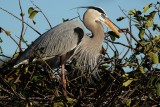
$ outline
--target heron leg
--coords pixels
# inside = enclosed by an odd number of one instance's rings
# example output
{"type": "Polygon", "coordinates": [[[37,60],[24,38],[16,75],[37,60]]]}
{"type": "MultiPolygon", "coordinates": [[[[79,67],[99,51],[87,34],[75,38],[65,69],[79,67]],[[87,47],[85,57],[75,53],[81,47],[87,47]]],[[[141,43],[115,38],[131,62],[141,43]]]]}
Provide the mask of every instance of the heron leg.
{"type": "Polygon", "coordinates": [[[66,65],[62,64],[62,75],[61,73],[62,78],[61,76],[63,89],[63,94],[65,98],[67,97],[66,90],[66,85],[65,72],[65,66],[66,65]]]}

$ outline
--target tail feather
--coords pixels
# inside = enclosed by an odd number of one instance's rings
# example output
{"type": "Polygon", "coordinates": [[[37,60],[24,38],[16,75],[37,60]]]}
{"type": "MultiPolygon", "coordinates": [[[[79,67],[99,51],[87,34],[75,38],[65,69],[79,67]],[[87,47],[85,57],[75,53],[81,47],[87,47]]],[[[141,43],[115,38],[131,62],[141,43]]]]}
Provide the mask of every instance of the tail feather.
{"type": "Polygon", "coordinates": [[[29,48],[27,49],[23,52],[19,54],[17,58],[13,59],[12,63],[15,68],[22,64],[27,64],[28,63],[30,58],[34,56],[32,53],[32,49],[31,51],[29,48]]]}

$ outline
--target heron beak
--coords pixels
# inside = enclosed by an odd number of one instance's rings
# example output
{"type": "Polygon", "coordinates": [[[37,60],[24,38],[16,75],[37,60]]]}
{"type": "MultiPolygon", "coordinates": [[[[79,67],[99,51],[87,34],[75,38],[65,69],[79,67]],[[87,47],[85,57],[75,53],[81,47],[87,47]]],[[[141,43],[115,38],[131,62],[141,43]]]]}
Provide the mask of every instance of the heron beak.
{"type": "Polygon", "coordinates": [[[105,18],[104,21],[104,22],[106,25],[107,26],[120,37],[121,36],[120,32],[116,29],[114,25],[110,20],[109,18],[105,18]]]}

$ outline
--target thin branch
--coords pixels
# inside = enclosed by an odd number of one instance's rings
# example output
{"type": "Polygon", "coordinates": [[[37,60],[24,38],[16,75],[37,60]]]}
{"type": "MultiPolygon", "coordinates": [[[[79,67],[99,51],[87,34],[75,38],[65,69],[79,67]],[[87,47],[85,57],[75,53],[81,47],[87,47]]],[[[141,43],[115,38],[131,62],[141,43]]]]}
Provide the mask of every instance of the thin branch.
{"type": "MultiPolygon", "coordinates": [[[[24,30],[23,35],[25,35],[28,27],[27,25],[26,28],[24,30]]],[[[26,42],[28,41],[22,41],[24,42],[26,46],[28,46],[30,45],[26,42]]],[[[21,39],[17,36],[15,36],[19,39],[21,39]]],[[[23,40],[24,36],[22,39],[23,40]]],[[[22,49],[23,49],[23,48],[22,47],[22,49]]],[[[16,52],[17,52],[17,51],[16,50],[16,52]]]]}
{"type": "Polygon", "coordinates": [[[5,86],[6,85],[14,94],[15,95],[21,99],[24,100],[25,99],[21,94],[16,92],[13,88],[13,87],[10,86],[8,82],[7,80],[6,82],[5,78],[4,80],[1,74],[0,77],[1,82],[2,80],[2,84],[3,82],[5,86]]]}
{"type": "Polygon", "coordinates": [[[130,34],[130,35],[139,45],[143,47],[143,46],[139,41],[128,29],[128,28],[124,29],[119,29],[123,32],[127,32],[126,33],[130,34]]]}
{"type": "MultiPolygon", "coordinates": [[[[131,17],[130,15],[129,22],[129,29],[131,33],[132,31],[132,22],[131,17]]],[[[130,37],[130,41],[129,44],[132,48],[132,37],[130,37]]],[[[127,38],[127,35],[126,36],[127,38]]]]}
{"type": "MultiPolygon", "coordinates": [[[[0,7],[0,9],[9,14],[20,21],[22,21],[22,20],[10,12],[0,7]]],[[[39,32],[34,28],[30,25],[24,21],[25,24],[33,30],[38,34],[41,35],[41,33],[39,32]]]]}
{"type": "Polygon", "coordinates": [[[148,33],[149,31],[150,38],[148,39],[153,39],[153,36],[150,30],[147,28],[148,33]]]}
{"type": "MultiPolygon", "coordinates": [[[[16,44],[20,49],[18,42],[11,36],[11,34],[6,35],[9,36],[16,44]]],[[[4,28],[0,27],[2,31],[6,32],[6,30],[4,28]]]]}
{"type": "Polygon", "coordinates": [[[8,58],[12,58],[1,53],[0,56],[3,57],[8,58]]]}
{"type": "MultiPolygon", "coordinates": [[[[123,60],[126,56],[131,48],[129,48],[128,48],[125,54],[122,56],[121,60],[123,60]]],[[[125,35],[129,45],[131,46],[129,47],[132,47],[131,42],[130,44],[131,40],[130,42],[131,39],[129,40],[128,36],[127,38],[127,32],[125,35]]],[[[131,38],[133,37],[129,37],[131,38]]],[[[133,49],[134,48],[132,48],[132,49],[133,49]]]]}
{"type": "Polygon", "coordinates": [[[39,10],[42,14],[46,20],[50,27],[51,29],[52,27],[52,26],[48,19],[41,9],[35,4],[34,3],[32,0],[31,2],[35,7],[39,9],[39,10]]]}
{"type": "Polygon", "coordinates": [[[0,87],[1,91],[3,91],[9,94],[13,95],[14,94],[9,91],[11,90],[8,90],[2,87],[0,87]]]}
{"type": "Polygon", "coordinates": [[[80,16],[78,7],[77,9],[77,13],[79,18],[82,23],[83,21],[80,16]]]}
{"type": "Polygon", "coordinates": [[[23,36],[24,28],[24,15],[21,4],[20,0],[19,1],[19,6],[21,11],[21,15],[22,19],[21,18],[22,22],[21,20],[22,24],[22,27],[19,41],[19,49],[21,53],[22,51],[22,49],[21,44],[23,36]]]}
{"type": "MultiPolygon", "coordinates": [[[[127,36],[127,32],[125,35],[129,45],[132,47],[132,37],[130,37],[130,40],[127,36]]],[[[131,33],[132,31],[132,24],[131,17],[130,15],[129,22],[129,29],[131,33]]],[[[121,59],[122,60],[125,58],[128,53],[130,49],[129,47],[128,49],[121,59]]]]}
{"type": "MultiPolygon", "coordinates": [[[[124,11],[119,5],[119,7],[120,9],[127,18],[130,18],[124,11]]],[[[134,20],[131,18],[131,19],[133,22],[138,23],[138,22],[134,20]]]]}
{"type": "Polygon", "coordinates": [[[109,40],[108,41],[115,44],[118,44],[131,49],[134,50],[136,50],[132,47],[119,42],[116,42],[109,40]]]}

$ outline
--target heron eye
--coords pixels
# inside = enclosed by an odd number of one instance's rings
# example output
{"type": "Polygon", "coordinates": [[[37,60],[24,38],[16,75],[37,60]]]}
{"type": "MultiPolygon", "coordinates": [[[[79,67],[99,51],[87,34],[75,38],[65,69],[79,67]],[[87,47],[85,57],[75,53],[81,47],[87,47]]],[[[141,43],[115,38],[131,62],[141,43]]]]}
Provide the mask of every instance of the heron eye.
{"type": "Polygon", "coordinates": [[[101,14],[101,17],[104,18],[107,16],[105,14],[101,14]]]}

